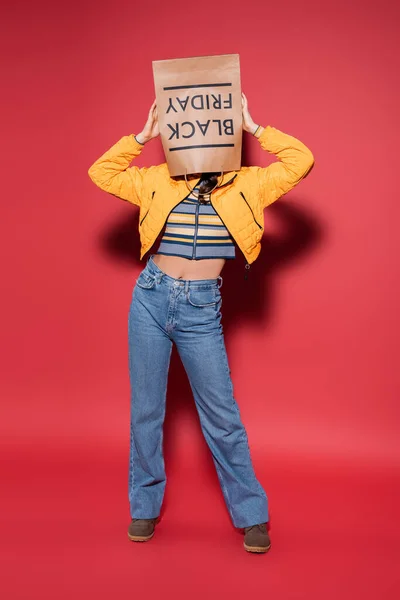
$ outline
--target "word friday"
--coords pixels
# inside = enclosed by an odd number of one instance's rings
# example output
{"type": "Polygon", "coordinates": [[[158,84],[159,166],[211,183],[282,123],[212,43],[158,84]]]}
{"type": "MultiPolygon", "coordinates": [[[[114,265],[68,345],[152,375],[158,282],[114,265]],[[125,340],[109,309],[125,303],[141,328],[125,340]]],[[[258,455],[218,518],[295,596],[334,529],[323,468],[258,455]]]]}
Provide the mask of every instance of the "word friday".
{"type": "Polygon", "coordinates": [[[223,120],[219,119],[211,119],[213,120],[208,120],[202,123],[198,120],[194,123],[187,121],[180,123],[176,123],[174,127],[170,124],[167,125],[170,129],[172,133],[168,139],[170,140],[174,138],[178,139],[182,138],[187,139],[193,137],[198,130],[205,137],[210,127],[216,132],[218,127],[218,136],[227,135],[234,136],[234,126],[232,118],[223,120]]]}
{"type": "Polygon", "coordinates": [[[198,110],[211,110],[232,109],[232,95],[230,92],[225,99],[222,94],[198,94],[191,97],[189,96],[182,99],[177,97],[174,99],[170,97],[168,107],[166,111],[167,115],[171,110],[176,113],[180,111],[185,112],[188,105],[193,109],[198,110]]]}

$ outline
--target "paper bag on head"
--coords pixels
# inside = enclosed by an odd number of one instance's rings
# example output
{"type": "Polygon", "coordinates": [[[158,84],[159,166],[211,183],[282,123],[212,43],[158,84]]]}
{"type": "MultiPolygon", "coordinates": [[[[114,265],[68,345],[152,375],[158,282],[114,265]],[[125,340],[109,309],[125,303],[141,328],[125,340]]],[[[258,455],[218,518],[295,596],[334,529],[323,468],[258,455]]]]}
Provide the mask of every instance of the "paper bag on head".
{"type": "Polygon", "coordinates": [[[160,134],[170,175],[175,176],[197,173],[239,170],[241,166],[242,124],[242,108],[239,54],[224,55],[153,61],[153,69],[160,134]]]}

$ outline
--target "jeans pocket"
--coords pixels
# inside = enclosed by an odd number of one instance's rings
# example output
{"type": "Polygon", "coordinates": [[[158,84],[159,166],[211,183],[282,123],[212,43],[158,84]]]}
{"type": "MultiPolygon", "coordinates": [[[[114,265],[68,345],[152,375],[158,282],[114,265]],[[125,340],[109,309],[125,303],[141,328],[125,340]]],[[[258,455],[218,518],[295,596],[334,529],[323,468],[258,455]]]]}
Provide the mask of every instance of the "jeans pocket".
{"type": "Polygon", "coordinates": [[[136,285],[144,289],[149,289],[153,287],[155,283],[156,279],[155,275],[150,274],[144,271],[142,271],[136,281],[136,285]]]}
{"type": "Polygon", "coordinates": [[[187,296],[188,302],[193,306],[200,308],[211,306],[215,306],[219,300],[220,293],[218,288],[189,288],[187,296]]]}

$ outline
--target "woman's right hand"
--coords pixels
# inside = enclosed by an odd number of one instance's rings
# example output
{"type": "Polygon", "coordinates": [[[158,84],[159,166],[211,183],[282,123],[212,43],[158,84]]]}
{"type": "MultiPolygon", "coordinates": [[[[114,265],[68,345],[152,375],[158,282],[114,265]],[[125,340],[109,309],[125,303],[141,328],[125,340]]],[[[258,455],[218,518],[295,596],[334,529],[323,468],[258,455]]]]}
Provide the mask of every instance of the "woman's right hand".
{"type": "Polygon", "coordinates": [[[135,137],[139,143],[144,144],[159,135],[159,128],[157,112],[156,100],[154,100],[149,112],[147,121],[141,133],[137,134],[135,137]]]}

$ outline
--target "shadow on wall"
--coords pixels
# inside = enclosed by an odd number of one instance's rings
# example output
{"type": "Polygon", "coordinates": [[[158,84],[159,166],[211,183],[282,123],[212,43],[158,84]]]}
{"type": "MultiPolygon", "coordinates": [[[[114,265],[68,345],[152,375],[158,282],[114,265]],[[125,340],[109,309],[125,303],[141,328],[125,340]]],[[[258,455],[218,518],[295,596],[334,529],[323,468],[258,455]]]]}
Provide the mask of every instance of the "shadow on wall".
{"type": "MultiPolygon", "coordinates": [[[[268,326],[273,317],[275,279],[281,269],[288,265],[302,260],[319,246],[323,238],[323,232],[315,218],[302,207],[307,205],[302,202],[300,208],[282,199],[265,210],[264,214],[266,230],[272,219],[278,221],[279,234],[264,233],[261,253],[251,267],[248,280],[244,282],[245,260],[240,250],[236,247],[236,255],[239,260],[227,261],[222,272],[223,279],[222,294],[222,323],[229,358],[230,331],[235,329],[239,318],[241,322],[252,321],[268,326]]],[[[164,451],[167,474],[174,463],[173,454],[182,420],[198,423],[198,417],[189,383],[175,346],[172,353],[168,382],[167,409],[164,431],[164,451]]],[[[100,242],[102,250],[113,260],[130,264],[136,269],[142,270],[151,251],[146,254],[141,262],[139,259],[140,245],[138,233],[138,209],[105,232],[100,242]]],[[[210,453],[200,432],[200,424],[197,442],[202,449],[197,467],[201,466],[202,478],[207,471],[208,482],[219,489],[219,484],[210,453]]],[[[169,490],[167,486],[162,512],[163,514],[169,502],[169,490]]],[[[222,495],[217,492],[219,496],[222,504],[222,495]]]]}

